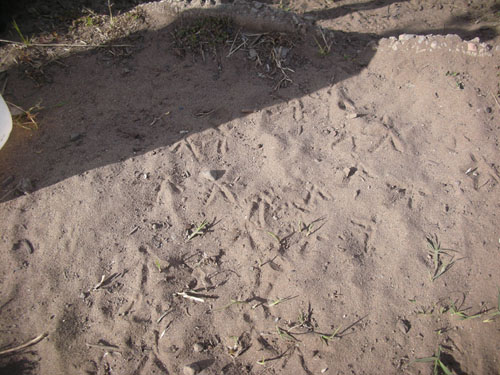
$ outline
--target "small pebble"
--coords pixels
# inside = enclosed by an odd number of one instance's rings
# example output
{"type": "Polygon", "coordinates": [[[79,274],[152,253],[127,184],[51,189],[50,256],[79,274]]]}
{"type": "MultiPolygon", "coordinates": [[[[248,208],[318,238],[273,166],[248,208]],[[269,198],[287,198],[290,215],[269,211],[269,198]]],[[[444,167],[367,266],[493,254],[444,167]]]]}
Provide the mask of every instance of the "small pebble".
{"type": "Polygon", "coordinates": [[[400,319],[397,323],[397,326],[400,331],[405,334],[408,333],[411,327],[411,325],[409,321],[404,319],[400,319]]]}
{"type": "Polygon", "coordinates": [[[200,370],[200,369],[198,365],[199,364],[194,363],[187,365],[186,364],[183,368],[183,371],[184,375],[193,375],[197,374],[200,370]]]}
{"type": "Polygon", "coordinates": [[[74,133],[70,135],[70,140],[71,142],[75,142],[83,138],[83,134],[79,133],[74,133]]]}
{"type": "Polygon", "coordinates": [[[257,58],[258,55],[256,50],[252,48],[253,49],[250,49],[248,53],[249,55],[249,59],[253,60],[257,58]]]}
{"type": "Polygon", "coordinates": [[[200,176],[210,181],[216,181],[218,176],[217,175],[217,171],[213,170],[205,170],[200,173],[200,176]]]}
{"type": "Polygon", "coordinates": [[[476,44],[472,42],[470,42],[467,44],[467,48],[469,52],[477,52],[477,48],[478,49],[476,44]]]}
{"type": "Polygon", "coordinates": [[[193,351],[198,353],[203,351],[204,348],[202,344],[200,343],[195,343],[193,346],[193,351]]]}
{"type": "Polygon", "coordinates": [[[152,225],[152,229],[157,230],[161,229],[163,226],[163,224],[159,223],[153,223],[152,225]]]}

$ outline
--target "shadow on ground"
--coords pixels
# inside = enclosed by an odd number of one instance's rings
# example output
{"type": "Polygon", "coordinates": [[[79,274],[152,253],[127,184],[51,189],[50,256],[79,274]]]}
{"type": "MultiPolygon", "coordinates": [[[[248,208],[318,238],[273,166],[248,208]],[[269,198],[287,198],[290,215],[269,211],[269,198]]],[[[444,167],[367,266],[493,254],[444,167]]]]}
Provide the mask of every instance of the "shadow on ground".
{"type": "MultiPolygon", "coordinates": [[[[262,65],[249,58],[249,52],[242,49],[228,58],[228,47],[210,49],[202,54],[179,49],[173,38],[175,31],[183,28],[189,18],[213,15],[215,11],[187,11],[160,30],[141,32],[115,42],[119,44],[130,44],[129,48],[108,48],[77,54],[51,65],[44,70],[45,82],[38,87],[19,68],[8,71],[8,84],[4,97],[26,109],[41,101],[44,110],[38,116],[39,130],[33,131],[15,127],[10,139],[0,152],[0,201],[7,201],[25,192],[32,192],[94,169],[126,160],[162,148],[176,147],[179,141],[189,144],[186,140],[193,134],[200,133],[279,103],[308,95],[358,74],[368,65],[375,52],[368,44],[381,37],[372,34],[336,32],[332,40],[332,53],[327,56],[320,56],[314,31],[299,35],[277,35],[272,48],[280,53],[280,62],[294,71],[285,70],[292,82],[276,89],[283,77],[270,58],[270,54],[259,56],[262,65]]],[[[240,32],[240,26],[235,25],[228,31],[231,39],[240,32]]],[[[260,36],[250,36],[250,44],[260,36]]]]}

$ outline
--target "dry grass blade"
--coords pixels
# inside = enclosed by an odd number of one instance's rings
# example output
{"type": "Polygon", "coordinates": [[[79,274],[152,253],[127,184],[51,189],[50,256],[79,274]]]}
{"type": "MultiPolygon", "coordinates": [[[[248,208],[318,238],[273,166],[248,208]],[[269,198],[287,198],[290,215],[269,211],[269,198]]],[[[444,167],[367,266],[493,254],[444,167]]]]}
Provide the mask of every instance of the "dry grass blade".
{"type": "Polygon", "coordinates": [[[1,39],[0,38],[0,42],[6,43],[8,44],[35,47],[48,47],[55,48],[53,47],[70,48],[76,47],[85,48],[114,48],[112,47],[121,48],[126,48],[133,47],[133,45],[127,44],[97,44],[99,45],[93,44],[77,44],[55,43],[31,43],[31,42],[27,45],[24,43],[9,40],[1,39]]]}
{"type": "Polygon", "coordinates": [[[233,41],[229,52],[226,57],[227,59],[244,46],[246,46],[247,40],[247,38],[246,37],[242,37],[242,43],[241,43],[236,47],[234,47],[235,44],[238,37],[240,33],[240,31],[239,29],[233,41]]]}
{"type": "Polygon", "coordinates": [[[6,355],[21,351],[22,350],[26,348],[36,344],[49,335],[46,333],[44,333],[27,342],[21,345],[7,349],[0,351],[0,356],[6,355]]]}
{"type": "Polygon", "coordinates": [[[288,297],[282,298],[278,298],[273,301],[266,306],[270,307],[275,306],[281,303],[288,301],[297,297],[298,296],[290,296],[288,297]]]}
{"type": "Polygon", "coordinates": [[[488,323],[493,321],[493,319],[500,315],[500,288],[498,291],[497,302],[496,312],[495,310],[487,319],[483,320],[484,323],[488,323]]]}
{"type": "Polygon", "coordinates": [[[281,245],[282,240],[274,233],[270,231],[267,231],[267,235],[268,234],[274,239],[275,239],[278,244],[281,245]]]}
{"type": "Polygon", "coordinates": [[[292,347],[288,347],[285,351],[281,353],[276,355],[275,357],[269,358],[263,358],[262,360],[258,361],[257,360],[257,364],[264,366],[269,362],[281,359],[282,358],[290,351],[292,347]]]}
{"type": "Polygon", "coordinates": [[[13,124],[27,130],[38,130],[39,127],[36,118],[37,113],[43,109],[39,103],[32,107],[26,110],[10,102],[7,102],[8,105],[15,108],[19,114],[15,114],[12,116],[13,120],[13,124]]]}
{"type": "Polygon", "coordinates": [[[231,299],[229,303],[224,306],[220,308],[215,310],[216,311],[221,311],[226,309],[234,305],[239,304],[245,304],[249,302],[245,300],[237,300],[231,299]]]}
{"type": "Polygon", "coordinates": [[[121,352],[120,348],[117,346],[109,344],[94,344],[86,343],[86,346],[90,348],[95,348],[100,349],[111,352],[121,352]]]}
{"type": "Polygon", "coordinates": [[[166,311],[157,319],[157,323],[159,324],[169,313],[173,311],[174,310],[170,309],[166,311]]]}
{"type": "Polygon", "coordinates": [[[282,329],[278,326],[276,326],[276,328],[277,332],[280,337],[281,338],[286,341],[299,341],[285,330],[283,329],[282,329]]]}
{"type": "Polygon", "coordinates": [[[322,38],[322,44],[315,36],[314,39],[318,47],[319,54],[323,57],[327,55],[331,52],[331,48],[332,42],[328,42],[326,37],[322,29],[320,29],[320,33],[322,38]]]}

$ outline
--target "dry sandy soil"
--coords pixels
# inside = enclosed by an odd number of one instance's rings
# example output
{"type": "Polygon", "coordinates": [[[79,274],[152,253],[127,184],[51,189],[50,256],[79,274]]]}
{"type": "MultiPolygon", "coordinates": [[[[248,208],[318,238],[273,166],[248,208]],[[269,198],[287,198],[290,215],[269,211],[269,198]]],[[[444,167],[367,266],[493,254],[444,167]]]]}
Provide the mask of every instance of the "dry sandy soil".
{"type": "MultiPolygon", "coordinates": [[[[106,6],[73,2],[74,8],[52,10],[36,3],[16,17],[31,46],[5,44],[0,47],[1,82],[5,99],[30,113],[17,115],[12,136],[0,153],[0,284],[0,374],[431,374],[434,362],[421,363],[414,360],[436,355],[452,374],[500,374],[500,232],[499,73],[498,4],[491,1],[341,1],[299,0],[288,3],[185,4],[164,2],[140,5],[117,2],[112,23],[106,6]],[[234,15],[234,22],[205,18],[214,15],[234,15]],[[36,43],[67,43],[66,47],[36,47],[36,43]],[[212,36],[196,30],[197,24],[214,31],[212,36]],[[72,47],[83,42],[102,47],[72,47]],[[202,21],[185,18],[196,13],[202,21]]],[[[20,40],[12,26],[2,38],[20,40]]]]}

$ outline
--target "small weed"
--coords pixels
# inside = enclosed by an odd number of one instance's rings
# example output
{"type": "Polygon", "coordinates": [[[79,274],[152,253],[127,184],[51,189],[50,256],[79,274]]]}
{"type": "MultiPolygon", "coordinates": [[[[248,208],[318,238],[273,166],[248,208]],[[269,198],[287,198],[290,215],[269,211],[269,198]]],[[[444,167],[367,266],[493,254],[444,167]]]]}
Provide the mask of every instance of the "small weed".
{"type": "Polygon", "coordinates": [[[301,311],[300,310],[297,318],[297,322],[294,325],[289,328],[289,332],[297,328],[300,328],[305,329],[309,332],[314,332],[314,327],[312,321],[312,310],[310,304],[307,311],[308,312],[301,311]]]}
{"type": "Polygon", "coordinates": [[[497,305],[496,310],[491,313],[491,314],[487,319],[483,320],[484,323],[488,323],[493,321],[497,316],[500,316],[500,288],[498,291],[497,301],[497,305]]]}
{"type": "Polygon", "coordinates": [[[291,11],[292,9],[290,5],[290,4],[283,2],[283,0],[280,0],[279,4],[279,8],[284,11],[287,12],[291,11]]]}
{"type": "Polygon", "coordinates": [[[438,239],[436,235],[432,237],[427,237],[427,241],[430,248],[430,255],[433,261],[434,267],[432,274],[430,275],[431,281],[434,281],[441,276],[446,272],[453,266],[455,262],[454,257],[449,255],[445,250],[451,251],[448,249],[442,249],[438,239]],[[452,258],[448,261],[443,261],[443,256],[446,255],[452,258]]]}
{"type": "Polygon", "coordinates": [[[324,57],[330,54],[332,42],[328,41],[323,31],[321,30],[320,29],[321,37],[322,41],[320,42],[315,36],[314,39],[318,48],[318,52],[320,56],[324,57]]]}
{"type": "Polygon", "coordinates": [[[203,51],[212,51],[215,47],[224,45],[231,37],[234,32],[234,27],[230,18],[226,17],[203,17],[192,19],[184,19],[180,27],[176,28],[173,34],[177,50],[183,54],[187,51],[194,53],[199,53],[203,54],[203,51]]]}
{"type": "Polygon", "coordinates": [[[299,314],[297,319],[299,327],[300,326],[304,326],[310,324],[310,319],[307,314],[302,311],[299,314]]]}
{"type": "Polygon", "coordinates": [[[91,16],[88,16],[84,17],[85,26],[91,27],[94,26],[94,22],[92,17],[91,16]]]}
{"type": "Polygon", "coordinates": [[[315,222],[310,223],[309,225],[304,225],[306,224],[301,221],[299,221],[298,226],[298,232],[301,233],[305,231],[306,233],[305,232],[306,237],[309,237],[314,231],[314,226],[315,222]]]}
{"type": "Polygon", "coordinates": [[[446,375],[452,375],[452,373],[450,369],[442,362],[440,358],[442,349],[442,348],[439,344],[436,355],[429,357],[416,359],[412,362],[423,363],[427,363],[431,362],[434,364],[433,371],[433,375],[439,375],[440,371],[440,370],[446,375]]]}
{"type": "Polygon", "coordinates": [[[162,269],[160,261],[157,258],[154,262],[155,265],[158,270],[158,272],[160,272],[161,274],[162,270],[162,269]]]}
{"type": "Polygon", "coordinates": [[[298,341],[296,338],[289,334],[286,330],[282,329],[278,326],[276,326],[276,328],[277,332],[281,339],[285,340],[286,341],[298,341]]]}
{"type": "Polygon", "coordinates": [[[274,239],[275,239],[278,244],[281,245],[282,241],[276,234],[270,231],[267,231],[268,234],[274,239]]]}
{"type": "Polygon", "coordinates": [[[447,71],[446,74],[446,76],[454,77],[455,79],[456,84],[459,89],[463,90],[465,86],[463,82],[460,78],[460,73],[451,71],[447,71]]]}
{"type": "Polygon", "coordinates": [[[427,315],[431,316],[435,313],[441,315],[449,311],[450,307],[442,301],[441,300],[436,303],[435,303],[430,306],[425,306],[421,305],[419,309],[414,312],[418,315],[427,315]]]}
{"type": "Polygon", "coordinates": [[[13,26],[16,31],[20,37],[24,45],[28,47],[29,46],[31,45],[31,41],[24,36],[20,29],[15,20],[13,20],[12,23],[13,26]]]}
{"type": "Polygon", "coordinates": [[[38,130],[39,126],[36,117],[37,113],[40,112],[43,108],[40,103],[33,106],[26,110],[12,103],[8,102],[9,105],[17,109],[19,113],[12,116],[13,124],[27,130],[38,130]]]}
{"type": "Polygon", "coordinates": [[[449,310],[451,315],[457,316],[462,320],[466,320],[478,318],[484,315],[482,314],[484,313],[478,313],[473,315],[469,315],[464,311],[466,310],[461,310],[457,308],[454,302],[451,302],[449,310]]]}
{"type": "Polygon", "coordinates": [[[322,340],[327,346],[330,340],[331,341],[335,338],[340,338],[340,336],[338,335],[341,328],[341,326],[339,326],[332,334],[328,335],[322,334],[320,337],[321,341],[322,340]]]}
{"type": "Polygon", "coordinates": [[[198,236],[200,236],[206,233],[207,228],[208,224],[208,221],[204,220],[199,226],[193,225],[196,227],[191,231],[190,235],[188,230],[187,242],[188,241],[189,241],[195,237],[198,236]]]}
{"type": "Polygon", "coordinates": [[[233,345],[230,345],[226,348],[228,349],[228,353],[231,357],[236,358],[239,356],[248,349],[248,347],[242,346],[240,341],[240,337],[236,336],[229,336],[231,337],[229,338],[233,340],[233,345]]]}

